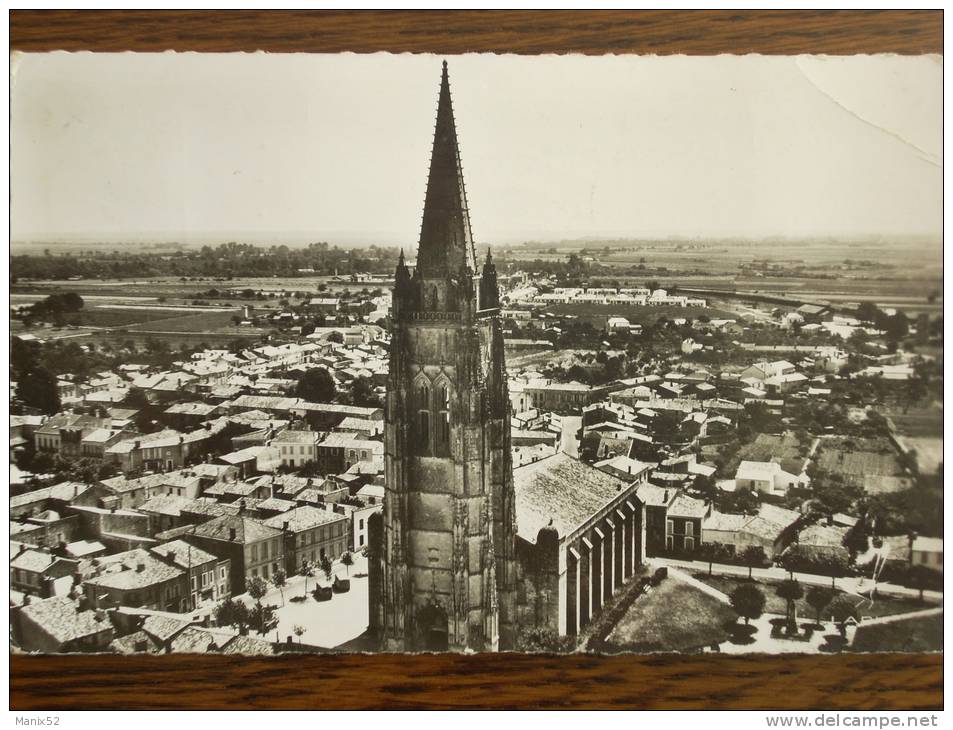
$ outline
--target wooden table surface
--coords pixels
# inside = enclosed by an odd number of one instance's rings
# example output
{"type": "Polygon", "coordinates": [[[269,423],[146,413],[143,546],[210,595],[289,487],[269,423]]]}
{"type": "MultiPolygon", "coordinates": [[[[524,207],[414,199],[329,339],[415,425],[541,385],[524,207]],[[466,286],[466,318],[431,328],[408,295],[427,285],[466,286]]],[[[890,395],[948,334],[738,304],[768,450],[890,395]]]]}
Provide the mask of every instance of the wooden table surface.
{"type": "MultiPolygon", "coordinates": [[[[456,656],[452,655],[298,655],[267,658],[204,656],[15,656],[11,656],[10,709],[70,710],[75,709],[569,708],[668,709],[932,709],[942,707],[942,657],[938,655],[745,656],[692,656],[540,657],[517,655],[456,656]]],[[[829,53],[942,53],[942,11],[733,11],[11,11],[10,38],[12,50],[160,51],[164,50],[308,52],[371,51],[459,53],[470,51],[533,53],[829,53]]]]}

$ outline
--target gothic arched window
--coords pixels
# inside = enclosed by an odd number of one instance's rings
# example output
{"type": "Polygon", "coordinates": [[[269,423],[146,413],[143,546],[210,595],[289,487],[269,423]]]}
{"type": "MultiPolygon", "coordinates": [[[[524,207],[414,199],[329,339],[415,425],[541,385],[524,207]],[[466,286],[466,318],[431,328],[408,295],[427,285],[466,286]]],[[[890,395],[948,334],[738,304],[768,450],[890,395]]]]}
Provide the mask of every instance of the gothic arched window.
{"type": "Polygon", "coordinates": [[[430,411],[431,406],[430,401],[430,389],[426,384],[422,383],[417,385],[415,392],[414,404],[416,409],[416,426],[415,433],[416,449],[418,453],[424,454],[429,453],[430,449],[431,418],[430,411]]]}
{"type": "Polygon", "coordinates": [[[450,448],[450,388],[447,383],[443,383],[437,386],[436,393],[435,409],[436,415],[436,444],[435,453],[439,456],[445,456],[449,454],[450,448]]]}

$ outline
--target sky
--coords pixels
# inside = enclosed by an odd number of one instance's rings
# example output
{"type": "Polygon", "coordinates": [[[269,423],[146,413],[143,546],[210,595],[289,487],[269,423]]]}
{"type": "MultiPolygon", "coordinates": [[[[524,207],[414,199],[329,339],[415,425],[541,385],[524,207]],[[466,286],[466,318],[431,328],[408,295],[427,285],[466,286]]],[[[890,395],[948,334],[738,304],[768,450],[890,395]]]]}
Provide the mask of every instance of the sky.
{"type": "MultiPolygon", "coordinates": [[[[542,56],[468,55],[446,57],[475,240],[483,245],[578,238],[700,237],[940,236],[942,219],[942,62],[940,56],[766,57],[542,56]]],[[[12,66],[11,221],[13,241],[259,239],[413,245],[419,232],[443,57],[426,55],[208,54],[57,53],[16,55],[12,66]]]]}

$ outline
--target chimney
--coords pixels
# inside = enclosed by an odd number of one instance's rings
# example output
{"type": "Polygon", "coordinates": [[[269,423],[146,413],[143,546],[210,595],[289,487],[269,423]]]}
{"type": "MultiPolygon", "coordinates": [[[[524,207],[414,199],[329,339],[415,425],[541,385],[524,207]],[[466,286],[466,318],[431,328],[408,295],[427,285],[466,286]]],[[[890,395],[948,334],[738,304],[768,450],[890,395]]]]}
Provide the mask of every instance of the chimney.
{"type": "Polygon", "coordinates": [[[664,501],[667,505],[668,499],[668,494],[669,494],[667,489],[665,489],[663,495],[663,503],[664,501]]]}
{"type": "Polygon", "coordinates": [[[283,521],[282,526],[282,530],[286,532],[289,530],[289,522],[287,521],[283,521]]]}
{"type": "Polygon", "coordinates": [[[234,541],[236,540],[237,532],[235,527],[229,529],[229,539],[230,541],[234,541]]]}
{"type": "Polygon", "coordinates": [[[96,609],[94,615],[95,621],[100,622],[104,621],[106,618],[105,612],[101,609],[96,609]]]}
{"type": "Polygon", "coordinates": [[[243,497],[239,502],[239,514],[245,513],[246,509],[246,501],[243,497]]]}
{"type": "MultiPolygon", "coordinates": [[[[19,546],[17,554],[18,556],[22,554],[28,549],[26,544],[21,543],[19,546]]],[[[911,539],[911,543],[912,545],[912,541],[911,539]]]]}

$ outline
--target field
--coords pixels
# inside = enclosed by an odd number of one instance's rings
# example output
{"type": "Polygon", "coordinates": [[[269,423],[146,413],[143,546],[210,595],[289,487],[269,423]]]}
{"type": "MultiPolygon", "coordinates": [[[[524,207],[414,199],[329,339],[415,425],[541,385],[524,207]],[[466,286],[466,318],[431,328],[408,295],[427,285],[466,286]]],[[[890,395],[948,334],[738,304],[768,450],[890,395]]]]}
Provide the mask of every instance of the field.
{"type": "Polygon", "coordinates": [[[889,417],[896,427],[897,431],[903,436],[918,437],[937,437],[943,433],[943,413],[941,404],[935,404],[929,407],[908,407],[905,412],[903,408],[896,408],[885,411],[885,416],[889,417]]]}
{"type": "Polygon", "coordinates": [[[695,288],[788,296],[801,300],[853,303],[869,300],[883,307],[895,307],[913,315],[923,311],[937,316],[942,310],[942,246],[941,241],[923,238],[895,239],[891,238],[842,241],[831,239],[787,240],[772,238],[763,240],[579,240],[550,244],[528,244],[510,247],[505,253],[506,260],[526,262],[538,259],[545,261],[565,261],[569,253],[577,253],[619,270],[619,275],[608,274],[600,278],[629,286],[642,285],[649,280],[658,280],[663,287],[674,283],[685,290],[695,288]],[[635,275],[626,275],[636,266],[644,267],[635,275]],[[934,293],[936,297],[931,302],[927,296],[934,293]]]}
{"type": "Polygon", "coordinates": [[[107,328],[122,327],[163,319],[170,317],[170,312],[144,309],[104,308],[91,307],[93,308],[85,308],[77,314],[66,317],[67,322],[83,327],[107,328]]]}
{"type": "Polygon", "coordinates": [[[228,329],[238,331],[231,319],[240,310],[230,309],[225,311],[215,312],[204,311],[196,314],[182,312],[177,316],[171,316],[128,327],[128,331],[137,332],[182,333],[210,333],[217,334],[228,329]]]}
{"type": "Polygon", "coordinates": [[[688,651],[701,648],[727,639],[727,627],[735,621],[735,613],[717,599],[704,593],[692,586],[669,577],[647,595],[638,597],[607,638],[607,644],[630,651],[688,651]]]}
{"type": "Polygon", "coordinates": [[[801,455],[802,447],[806,456],[810,443],[800,444],[794,433],[786,433],[779,436],[767,434],[759,434],[753,442],[745,445],[738,451],[737,458],[738,463],[743,460],[767,462],[774,460],[778,460],[784,470],[793,473],[799,473],[804,463],[805,456],[801,455]]]}
{"type": "Polygon", "coordinates": [[[868,493],[873,494],[897,491],[909,486],[911,480],[904,472],[895,449],[886,439],[866,439],[858,438],[848,439],[847,438],[822,438],[815,459],[820,473],[839,476],[846,483],[863,487],[868,493]]]}

